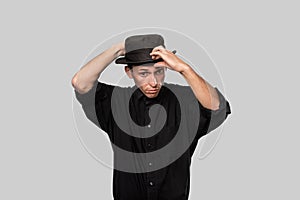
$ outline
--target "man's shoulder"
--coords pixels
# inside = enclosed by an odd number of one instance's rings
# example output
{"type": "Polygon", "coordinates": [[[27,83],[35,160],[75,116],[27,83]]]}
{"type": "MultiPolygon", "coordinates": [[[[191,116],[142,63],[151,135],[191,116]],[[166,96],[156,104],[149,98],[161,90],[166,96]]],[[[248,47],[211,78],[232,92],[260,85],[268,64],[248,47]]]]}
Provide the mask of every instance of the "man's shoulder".
{"type": "Polygon", "coordinates": [[[108,83],[99,81],[97,83],[97,90],[101,90],[99,89],[104,90],[102,89],[106,90],[110,90],[111,91],[115,89],[118,91],[132,91],[134,88],[134,86],[122,86],[108,83]]]}
{"type": "Polygon", "coordinates": [[[182,102],[186,103],[190,103],[195,102],[197,101],[195,96],[190,86],[186,85],[183,85],[171,83],[165,83],[164,85],[166,89],[164,90],[166,91],[165,95],[175,95],[177,99],[179,98],[182,102]]]}
{"type": "Polygon", "coordinates": [[[164,86],[170,90],[176,92],[181,92],[179,93],[185,92],[183,93],[187,92],[190,92],[191,90],[190,86],[186,85],[183,85],[171,83],[164,83],[164,86]]]}

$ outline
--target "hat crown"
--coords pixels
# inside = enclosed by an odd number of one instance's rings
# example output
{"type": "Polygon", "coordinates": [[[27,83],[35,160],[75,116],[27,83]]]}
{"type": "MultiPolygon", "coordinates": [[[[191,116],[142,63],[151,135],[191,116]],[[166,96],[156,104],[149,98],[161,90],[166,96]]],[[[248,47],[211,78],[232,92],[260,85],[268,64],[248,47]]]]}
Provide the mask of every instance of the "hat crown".
{"type": "Polygon", "coordinates": [[[161,45],[161,46],[165,47],[163,37],[157,34],[150,34],[146,35],[136,35],[128,37],[125,41],[125,51],[126,53],[140,49],[152,49],[156,47],[161,45]]]}
{"type": "Polygon", "coordinates": [[[150,54],[155,47],[160,46],[164,47],[165,48],[163,36],[156,34],[148,34],[146,35],[137,35],[131,36],[125,39],[125,53],[124,57],[121,57],[115,60],[116,65],[117,64],[127,64],[129,65],[149,63],[153,63],[158,62],[163,60],[159,59],[153,60],[150,54]]]}

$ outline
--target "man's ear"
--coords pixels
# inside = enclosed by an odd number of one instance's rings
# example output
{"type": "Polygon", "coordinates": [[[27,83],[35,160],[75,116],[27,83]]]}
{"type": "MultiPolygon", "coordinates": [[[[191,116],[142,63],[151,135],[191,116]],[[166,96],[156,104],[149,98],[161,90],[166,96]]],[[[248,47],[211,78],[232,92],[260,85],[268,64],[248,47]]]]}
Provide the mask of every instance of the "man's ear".
{"type": "Polygon", "coordinates": [[[128,77],[131,79],[133,78],[132,75],[132,71],[130,67],[129,66],[125,66],[124,69],[128,77]]]}

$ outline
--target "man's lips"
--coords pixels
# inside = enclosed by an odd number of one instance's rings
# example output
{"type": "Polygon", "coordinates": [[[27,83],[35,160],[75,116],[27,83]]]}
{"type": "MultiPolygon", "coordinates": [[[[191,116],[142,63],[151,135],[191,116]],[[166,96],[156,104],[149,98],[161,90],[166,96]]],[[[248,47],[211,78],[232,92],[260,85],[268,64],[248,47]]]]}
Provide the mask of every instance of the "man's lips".
{"type": "Polygon", "coordinates": [[[158,89],[154,89],[156,90],[148,90],[145,92],[150,93],[157,93],[158,91],[158,89]]]}

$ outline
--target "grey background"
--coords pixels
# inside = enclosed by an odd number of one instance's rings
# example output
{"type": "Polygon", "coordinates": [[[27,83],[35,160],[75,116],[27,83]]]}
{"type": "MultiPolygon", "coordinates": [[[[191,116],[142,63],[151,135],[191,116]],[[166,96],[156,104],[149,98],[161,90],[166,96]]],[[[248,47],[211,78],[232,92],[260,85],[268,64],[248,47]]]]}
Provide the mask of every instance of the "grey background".
{"type": "Polygon", "coordinates": [[[299,13],[296,1],[220,1],[198,2],[150,1],[146,2],[138,1],[86,1],[82,2],[64,1],[43,1],[1,1],[0,11],[1,31],[0,45],[1,61],[1,125],[0,152],[1,156],[0,175],[0,199],[111,199],[112,171],[92,158],[81,145],[75,131],[72,109],[72,88],[70,82],[73,75],[79,68],[87,55],[95,46],[112,35],[138,27],[158,27],[174,29],[188,35],[204,46],[217,65],[222,77],[226,92],[226,96],[230,101],[233,113],[224,125],[222,136],[213,152],[203,160],[194,158],[192,165],[191,199],[298,199],[299,170],[297,115],[299,108],[298,82],[299,52],[299,13]]]}

